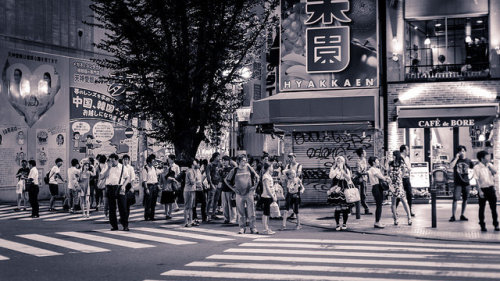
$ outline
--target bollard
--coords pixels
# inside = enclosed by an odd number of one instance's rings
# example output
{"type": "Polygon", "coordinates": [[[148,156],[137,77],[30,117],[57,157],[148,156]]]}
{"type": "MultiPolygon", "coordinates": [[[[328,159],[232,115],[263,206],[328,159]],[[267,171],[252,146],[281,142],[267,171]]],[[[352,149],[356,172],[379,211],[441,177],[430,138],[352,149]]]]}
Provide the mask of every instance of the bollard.
{"type": "Polygon", "coordinates": [[[432,228],[436,228],[437,226],[436,208],[436,193],[437,193],[435,188],[431,188],[431,203],[432,221],[432,228]]]}

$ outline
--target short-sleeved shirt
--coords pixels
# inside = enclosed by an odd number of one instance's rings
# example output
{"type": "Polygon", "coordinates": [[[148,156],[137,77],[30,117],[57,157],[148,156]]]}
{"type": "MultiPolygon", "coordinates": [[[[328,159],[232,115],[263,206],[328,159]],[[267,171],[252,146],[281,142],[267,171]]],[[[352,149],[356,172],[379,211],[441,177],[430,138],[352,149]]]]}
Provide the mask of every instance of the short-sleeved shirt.
{"type": "MultiPolygon", "coordinates": [[[[115,166],[108,165],[107,169],[111,169],[106,180],[105,184],[108,185],[122,185],[126,180],[130,178],[129,174],[127,169],[123,169],[123,175],[122,172],[122,164],[119,163],[115,166]],[[121,176],[121,181],[120,178],[120,174],[121,176]]],[[[104,174],[107,171],[103,171],[104,174]]]]}
{"type": "Polygon", "coordinates": [[[456,163],[454,167],[454,181],[456,185],[459,185],[466,186],[470,184],[469,173],[469,169],[473,169],[473,164],[471,160],[467,158],[463,159],[459,158],[456,163]]]}
{"type": "Polygon", "coordinates": [[[70,167],[67,172],[68,176],[68,189],[75,189],[75,185],[78,181],[80,170],[75,167],[70,167]]]}
{"type": "Polygon", "coordinates": [[[261,196],[265,198],[271,198],[272,196],[273,195],[269,193],[266,188],[263,188],[267,185],[271,190],[273,187],[273,178],[270,174],[264,173],[264,175],[262,177],[263,191],[261,196]]]}
{"type": "Polygon", "coordinates": [[[30,172],[30,170],[27,166],[26,168],[20,168],[17,173],[17,174],[21,174],[23,177],[27,178],[30,172]]]}
{"type": "Polygon", "coordinates": [[[368,176],[369,182],[372,186],[380,183],[380,177],[383,177],[383,175],[379,168],[375,167],[370,167],[370,168],[368,171],[368,176]]]}
{"type": "Polygon", "coordinates": [[[492,186],[494,186],[494,178],[491,172],[488,167],[481,162],[478,163],[478,164],[474,166],[473,170],[474,174],[475,179],[476,178],[478,186],[481,188],[486,188],[492,186]]]}
{"type": "Polygon", "coordinates": [[[55,175],[60,173],[60,168],[56,165],[52,167],[49,173],[49,184],[58,184],[56,177],[57,176],[55,175]]]}
{"type": "MultiPolygon", "coordinates": [[[[233,168],[231,165],[230,165],[222,168],[220,172],[220,177],[224,179],[225,178],[226,178],[233,168]]],[[[222,191],[225,192],[232,192],[232,189],[226,185],[225,181],[222,181],[222,191]]]]}
{"type": "Polygon", "coordinates": [[[38,169],[36,167],[32,167],[34,168],[31,168],[29,173],[28,178],[33,179],[33,184],[38,185],[39,183],[38,179],[39,175],[38,169]]]}
{"type": "Polygon", "coordinates": [[[148,184],[157,184],[158,182],[158,173],[155,167],[153,167],[145,166],[145,168],[143,170],[142,181],[147,183],[148,184]]]}
{"type": "Polygon", "coordinates": [[[132,183],[135,179],[135,172],[134,167],[129,164],[130,165],[125,165],[124,169],[126,169],[130,177],[130,182],[132,183]]]}

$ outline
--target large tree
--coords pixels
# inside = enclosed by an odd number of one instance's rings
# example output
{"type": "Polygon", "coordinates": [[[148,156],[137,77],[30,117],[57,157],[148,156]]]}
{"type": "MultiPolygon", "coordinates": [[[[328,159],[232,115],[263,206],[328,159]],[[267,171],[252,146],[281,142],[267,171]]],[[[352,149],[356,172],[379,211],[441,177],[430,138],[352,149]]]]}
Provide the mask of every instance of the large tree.
{"type": "Polygon", "coordinates": [[[94,20],[91,24],[106,30],[106,38],[95,45],[111,56],[96,60],[100,65],[109,69],[115,74],[111,79],[126,86],[130,90],[122,102],[122,110],[126,113],[152,120],[156,128],[148,132],[149,136],[159,141],[173,144],[178,158],[183,159],[194,157],[201,142],[207,139],[206,132],[221,130],[237,107],[241,105],[242,96],[239,91],[232,91],[230,85],[241,80],[241,69],[251,61],[258,54],[267,27],[274,21],[273,12],[278,0],[94,0],[91,8],[94,12],[94,20]]]}

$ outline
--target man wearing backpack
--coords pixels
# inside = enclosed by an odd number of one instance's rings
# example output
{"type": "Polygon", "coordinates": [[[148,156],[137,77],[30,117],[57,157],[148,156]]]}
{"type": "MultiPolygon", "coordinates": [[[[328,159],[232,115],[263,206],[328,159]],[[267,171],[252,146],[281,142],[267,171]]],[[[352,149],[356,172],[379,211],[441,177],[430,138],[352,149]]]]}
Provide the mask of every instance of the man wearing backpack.
{"type": "Polygon", "coordinates": [[[63,162],[64,161],[60,158],[55,159],[55,164],[51,169],[48,174],[48,179],[49,189],[51,196],[49,204],[49,211],[55,211],[54,206],[55,200],[58,195],[59,192],[58,187],[58,179],[62,181],[64,181],[61,176],[60,173],[60,167],[62,166],[63,162]]]}
{"type": "Polygon", "coordinates": [[[256,217],[255,216],[255,210],[254,197],[256,186],[259,181],[259,177],[252,167],[248,166],[246,155],[239,155],[237,159],[238,166],[231,171],[225,179],[225,183],[236,193],[236,205],[239,216],[239,234],[242,234],[246,232],[246,220],[248,215],[250,229],[251,233],[257,234],[258,232],[255,226],[256,217]]]}

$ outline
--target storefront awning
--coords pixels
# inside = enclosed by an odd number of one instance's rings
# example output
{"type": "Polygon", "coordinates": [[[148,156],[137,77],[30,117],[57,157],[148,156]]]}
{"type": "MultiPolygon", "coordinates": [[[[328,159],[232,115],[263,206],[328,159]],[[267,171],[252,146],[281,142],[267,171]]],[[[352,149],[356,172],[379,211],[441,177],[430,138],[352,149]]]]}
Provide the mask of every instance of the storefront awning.
{"type": "Polygon", "coordinates": [[[498,110],[498,104],[480,104],[478,105],[461,105],[439,106],[431,106],[411,107],[401,106],[397,108],[398,114],[398,128],[428,128],[451,127],[468,127],[478,125],[484,125],[492,123],[497,116],[498,110]]]}
{"type": "Polygon", "coordinates": [[[282,93],[253,103],[253,111],[250,123],[255,125],[262,124],[272,124],[288,131],[295,130],[301,127],[317,127],[323,129],[332,129],[332,126],[337,126],[351,124],[355,126],[364,126],[373,125],[375,118],[375,98],[378,97],[378,89],[356,89],[354,90],[341,90],[325,92],[310,92],[282,93]]]}

